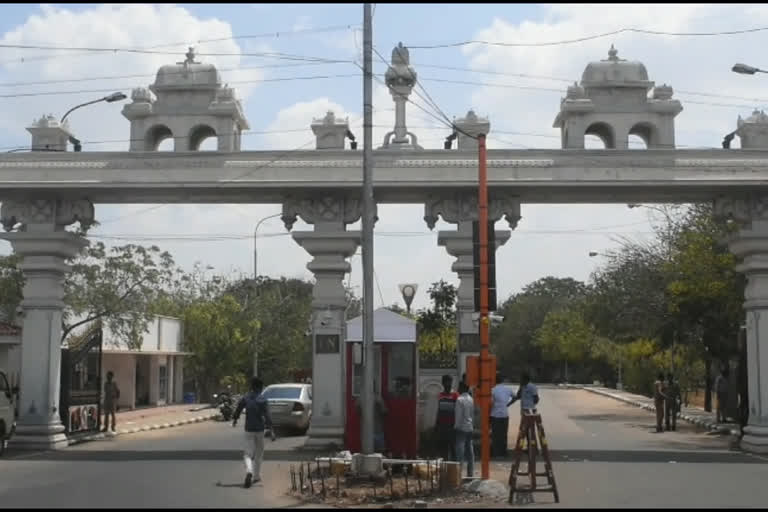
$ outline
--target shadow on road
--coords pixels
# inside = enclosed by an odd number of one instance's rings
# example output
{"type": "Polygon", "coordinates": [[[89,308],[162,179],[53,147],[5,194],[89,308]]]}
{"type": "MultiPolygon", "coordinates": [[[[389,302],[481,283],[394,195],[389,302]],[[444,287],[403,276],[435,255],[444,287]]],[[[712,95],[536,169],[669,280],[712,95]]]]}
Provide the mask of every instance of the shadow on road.
{"type": "MultiPolygon", "coordinates": [[[[64,450],[22,454],[18,459],[12,455],[2,460],[15,461],[90,461],[97,462],[120,461],[188,461],[198,460],[219,461],[241,461],[243,454],[242,450],[101,450],[97,451],[87,450],[64,450]]],[[[313,460],[318,456],[327,456],[327,452],[316,452],[289,450],[265,451],[264,461],[292,461],[313,460]]]]}
{"type": "MultiPolygon", "coordinates": [[[[686,464],[717,463],[724,464],[765,464],[767,461],[738,452],[689,450],[551,450],[552,461],[560,462],[672,463],[686,464]]],[[[117,450],[107,451],[68,450],[41,452],[18,460],[77,461],[107,462],[112,461],[239,461],[242,457],[242,450],[117,450]]],[[[290,461],[313,460],[315,456],[325,455],[318,452],[312,452],[289,450],[266,451],[265,461],[290,461]]],[[[505,459],[495,459],[496,464],[513,460],[509,457],[505,459]]]]}

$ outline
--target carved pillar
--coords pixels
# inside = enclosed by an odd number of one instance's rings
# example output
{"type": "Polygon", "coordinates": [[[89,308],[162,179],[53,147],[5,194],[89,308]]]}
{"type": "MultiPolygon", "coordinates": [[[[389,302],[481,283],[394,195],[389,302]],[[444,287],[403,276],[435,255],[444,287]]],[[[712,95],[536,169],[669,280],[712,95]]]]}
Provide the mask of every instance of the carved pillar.
{"type": "Polygon", "coordinates": [[[293,239],[312,255],[314,259],[306,266],[315,276],[313,294],[311,327],[313,355],[312,379],[313,387],[313,416],[305,447],[326,447],[330,445],[343,446],[345,427],[346,352],[345,347],[346,317],[346,291],[343,283],[344,275],[352,269],[347,259],[353,255],[360,243],[361,236],[359,231],[346,231],[346,225],[357,221],[361,215],[360,199],[342,195],[327,195],[312,197],[290,197],[284,202],[282,220],[290,231],[298,217],[314,226],[314,231],[299,231],[293,233],[293,239]]]}
{"type": "Polygon", "coordinates": [[[748,451],[760,453],[768,453],[768,195],[762,196],[753,195],[739,198],[722,198],[715,201],[715,212],[717,216],[729,218],[739,223],[742,228],[728,240],[730,250],[743,261],[736,267],[737,271],[744,273],[747,279],[744,307],[746,314],[747,336],[747,360],[749,415],[748,426],[744,428],[745,434],[741,441],[742,448],[748,451]]]}
{"type": "Polygon", "coordinates": [[[65,262],[76,255],[89,242],[81,236],[64,230],[65,226],[79,221],[83,228],[89,227],[94,219],[93,205],[87,200],[72,201],[57,199],[44,200],[4,201],[0,213],[0,218],[6,231],[18,230],[1,234],[0,238],[10,241],[15,252],[23,258],[20,265],[25,281],[21,306],[23,311],[21,376],[19,416],[17,423],[17,432],[13,439],[13,446],[24,449],[57,449],[68,445],[59,413],[62,319],[65,275],[71,269],[65,262]]]}
{"type": "MultiPolygon", "coordinates": [[[[434,229],[439,216],[446,222],[457,224],[457,231],[438,231],[438,244],[446,248],[449,254],[457,258],[451,269],[458,274],[460,281],[457,304],[457,319],[459,338],[457,345],[458,356],[457,371],[459,380],[465,372],[467,356],[480,354],[479,328],[472,317],[475,312],[474,303],[473,244],[472,222],[478,219],[477,194],[472,192],[458,194],[434,196],[429,198],[425,206],[425,220],[430,229],[434,229]]],[[[511,229],[515,228],[520,218],[520,204],[517,199],[510,197],[492,197],[489,201],[489,220],[496,221],[505,217],[511,229]]],[[[511,237],[511,230],[495,230],[496,249],[504,244],[511,237]]]]}

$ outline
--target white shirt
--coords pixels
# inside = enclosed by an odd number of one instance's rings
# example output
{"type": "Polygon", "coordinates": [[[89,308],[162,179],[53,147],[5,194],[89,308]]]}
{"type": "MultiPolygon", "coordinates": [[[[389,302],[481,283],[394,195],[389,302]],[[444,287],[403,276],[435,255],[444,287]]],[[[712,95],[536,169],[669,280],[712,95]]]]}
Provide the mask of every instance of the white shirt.
{"type": "Polygon", "coordinates": [[[455,429],[464,432],[473,432],[474,403],[472,398],[469,394],[465,392],[457,399],[455,407],[455,429]]]}
{"type": "Polygon", "coordinates": [[[506,384],[497,384],[492,390],[492,405],[491,416],[497,418],[508,418],[509,416],[507,405],[508,405],[514,395],[511,387],[506,384]]]}

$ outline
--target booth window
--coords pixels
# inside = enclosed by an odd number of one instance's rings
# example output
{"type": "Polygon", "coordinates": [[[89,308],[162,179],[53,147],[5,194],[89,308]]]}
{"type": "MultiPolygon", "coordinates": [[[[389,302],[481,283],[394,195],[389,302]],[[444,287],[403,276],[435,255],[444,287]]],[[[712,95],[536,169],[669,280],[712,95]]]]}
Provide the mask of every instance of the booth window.
{"type": "Polygon", "coordinates": [[[414,344],[397,343],[391,345],[390,349],[388,395],[392,397],[409,398],[413,396],[413,386],[414,344]]]}

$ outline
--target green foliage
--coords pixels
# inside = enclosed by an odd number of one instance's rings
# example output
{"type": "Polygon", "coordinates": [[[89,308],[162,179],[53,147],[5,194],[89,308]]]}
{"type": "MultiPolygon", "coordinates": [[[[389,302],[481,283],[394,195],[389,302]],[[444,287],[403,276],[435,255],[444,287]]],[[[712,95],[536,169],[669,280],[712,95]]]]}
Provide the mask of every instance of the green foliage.
{"type": "Polygon", "coordinates": [[[432,304],[431,308],[419,312],[417,316],[418,339],[420,366],[427,368],[451,368],[456,367],[457,357],[457,344],[458,332],[456,326],[456,312],[457,290],[455,286],[442,280],[433,283],[428,291],[432,304]]]}
{"type": "Polygon", "coordinates": [[[420,366],[423,368],[450,368],[455,367],[456,363],[457,345],[457,330],[455,325],[448,325],[442,327],[436,331],[421,332],[419,338],[419,347],[420,366]]]}
{"type": "Polygon", "coordinates": [[[17,255],[13,254],[5,256],[0,256],[0,319],[9,323],[15,323],[16,317],[16,311],[23,298],[23,293],[24,279],[21,271],[18,267],[20,259],[17,255]]]}
{"type": "Polygon", "coordinates": [[[170,283],[174,268],[174,262],[170,254],[155,246],[147,247],[131,244],[107,249],[103,243],[99,242],[86,247],[72,265],[72,271],[65,281],[65,303],[63,341],[72,330],[100,318],[118,339],[130,348],[140,348],[142,337],[152,316],[151,305],[159,289],[170,283]]]}

